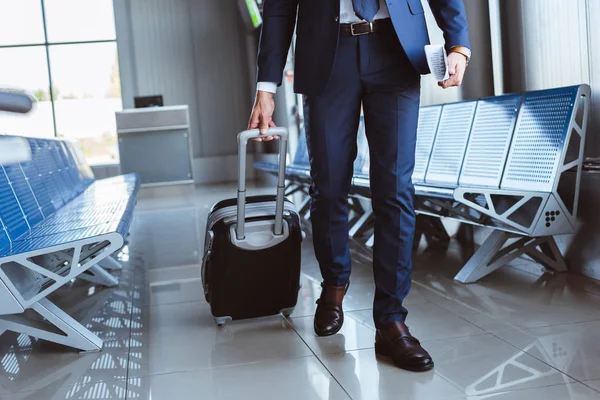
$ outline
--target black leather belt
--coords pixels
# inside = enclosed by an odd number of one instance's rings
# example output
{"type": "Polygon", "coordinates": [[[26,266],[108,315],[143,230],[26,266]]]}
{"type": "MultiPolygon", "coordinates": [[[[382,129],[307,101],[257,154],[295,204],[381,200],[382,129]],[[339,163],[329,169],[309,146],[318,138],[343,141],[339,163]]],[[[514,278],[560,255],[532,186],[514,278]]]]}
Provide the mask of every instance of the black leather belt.
{"type": "Polygon", "coordinates": [[[381,19],[370,22],[362,22],[347,24],[340,24],[340,34],[350,36],[357,36],[364,35],[376,32],[393,28],[391,21],[388,17],[384,19],[381,19]]]}

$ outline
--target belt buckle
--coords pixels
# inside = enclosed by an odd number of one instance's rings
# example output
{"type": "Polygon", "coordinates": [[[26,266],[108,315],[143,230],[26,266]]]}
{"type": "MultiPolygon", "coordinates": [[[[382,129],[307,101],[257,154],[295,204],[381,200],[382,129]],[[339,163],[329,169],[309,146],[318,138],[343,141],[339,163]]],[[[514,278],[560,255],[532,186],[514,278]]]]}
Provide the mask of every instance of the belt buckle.
{"type": "Polygon", "coordinates": [[[351,23],[350,25],[351,35],[354,36],[359,36],[371,33],[373,32],[373,22],[368,22],[370,30],[365,32],[359,33],[355,33],[354,29],[355,25],[360,25],[365,23],[363,22],[357,22],[355,23],[351,23]]]}

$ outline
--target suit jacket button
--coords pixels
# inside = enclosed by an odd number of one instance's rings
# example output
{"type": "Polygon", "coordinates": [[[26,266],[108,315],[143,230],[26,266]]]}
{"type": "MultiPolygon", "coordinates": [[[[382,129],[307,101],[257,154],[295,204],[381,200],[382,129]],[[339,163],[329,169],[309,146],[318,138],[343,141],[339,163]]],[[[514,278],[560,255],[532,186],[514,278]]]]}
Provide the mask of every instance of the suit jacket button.
{"type": "Polygon", "coordinates": [[[336,23],[339,19],[339,16],[336,16],[335,19],[336,23]]]}

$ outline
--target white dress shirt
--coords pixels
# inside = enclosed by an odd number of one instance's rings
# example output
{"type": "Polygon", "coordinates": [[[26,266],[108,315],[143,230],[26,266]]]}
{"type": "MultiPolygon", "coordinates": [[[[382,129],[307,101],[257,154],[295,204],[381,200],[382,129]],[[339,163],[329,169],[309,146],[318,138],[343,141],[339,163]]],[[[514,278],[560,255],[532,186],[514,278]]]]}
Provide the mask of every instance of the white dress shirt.
{"type": "MultiPolygon", "coordinates": [[[[353,4],[353,0],[340,0],[340,23],[351,23],[364,21],[355,15],[353,4]]],[[[390,17],[387,5],[385,0],[379,0],[380,8],[378,12],[374,18],[376,20],[390,17]]]]}
{"type": "MultiPolygon", "coordinates": [[[[353,0],[340,0],[340,23],[351,23],[364,21],[355,15],[353,4],[353,0]]],[[[272,82],[257,82],[257,90],[275,93],[277,89],[277,84],[272,82]]],[[[390,17],[387,5],[385,0],[379,0],[380,4],[380,8],[378,12],[374,18],[376,20],[390,17]]]]}

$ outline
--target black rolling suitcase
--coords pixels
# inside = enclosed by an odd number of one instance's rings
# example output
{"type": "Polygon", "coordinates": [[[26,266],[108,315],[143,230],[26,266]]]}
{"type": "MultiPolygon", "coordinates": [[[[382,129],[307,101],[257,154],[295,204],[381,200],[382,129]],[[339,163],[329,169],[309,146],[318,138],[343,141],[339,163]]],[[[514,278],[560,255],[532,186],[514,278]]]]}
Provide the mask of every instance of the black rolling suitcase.
{"type": "Polygon", "coordinates": [[[280,136],[280,162],[277,195],[250,196],[246,198],[245,173],[247,140],[260,134],[258,130],[244,131],[238,135],[238,197],[220,201],[213,206],[208,217],[202,271],[202,279],[205,296],[217,324],[222,325],[229,320],[234,320],[266,316],[282,313],[288,317],[296,305],[300,284],[301,244],[303,237],[299,216],[293,203],[284,198],[284,181],[288,134],[285,128],[271,128],[270,134],[280,136]]]}

